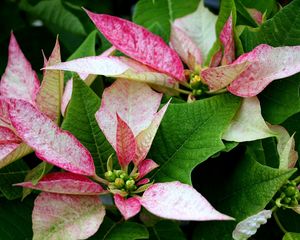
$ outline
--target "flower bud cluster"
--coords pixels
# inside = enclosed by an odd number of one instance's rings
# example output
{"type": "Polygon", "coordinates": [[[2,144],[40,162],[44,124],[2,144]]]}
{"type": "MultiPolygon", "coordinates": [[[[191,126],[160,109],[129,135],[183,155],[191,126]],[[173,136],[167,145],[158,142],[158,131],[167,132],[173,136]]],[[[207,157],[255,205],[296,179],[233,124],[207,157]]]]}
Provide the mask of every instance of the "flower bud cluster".
{"type": "Polygon", "coordinates": [[[208,86],[205,84],[203,82],[200,75],[195,73],[191,73],[190,76],[190,85],[193,90],[193,95],[195,96],[199,96],[203,94],[204,92],[208,91],[208,86]]]}
{"type": "Polygon", "coordinates": [[[278,207],[282,207],[291,208],[298,206],[298,205],[300,201],[300,194],[299,190],[295,181],[289,181],[284,185],[282,186],[279,192],[280,195],[279,196],[275,201],[275,202],[278,207]]]}
{"type": "Polygon", "coordinates": [[[133,176],[129,176],[125,171],[121,170],[110,170],[105,173],[105,179],[110,183],[109,185],[110,189],[117,189],[123,191],[121,192],[125,192],[129,193],[136,190],[137,189],[136,182],[137,175],[133,176]]]}

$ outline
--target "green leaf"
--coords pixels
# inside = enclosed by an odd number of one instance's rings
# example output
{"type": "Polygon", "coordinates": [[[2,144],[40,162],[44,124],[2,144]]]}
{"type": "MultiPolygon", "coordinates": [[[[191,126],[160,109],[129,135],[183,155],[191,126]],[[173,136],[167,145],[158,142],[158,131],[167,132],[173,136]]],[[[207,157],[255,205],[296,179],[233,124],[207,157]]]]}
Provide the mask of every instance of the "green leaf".
{"type": "Polygon", "coordinates": [[[22,10],[26,11],[42,20],[47,26],[49,28],[55,33],[62,32],[69,32],[73,34],[80,35],[84,36],[86,34],[84,28],[82,24],[77,17],[67,10],[63,5],[62,0],[46,0],[38,1],[38,3],[33,6],[26,0],[22,0],[19,6],[22,10]]]}
{"type": "Polygon", "coordinates": [[[114,224],[109,230],[103,239],[104,240],[132,240],[145,239],[149,239],[149,234],[146,227],[140,224],[133,222],[123,222],[125,223],[118,224],[114,224]]]}
{"type": "Polygon", "coordinates": [[[71,56],[67,59],[68,61],[79,58],[89,56],[94,56],[96,55],[95,46],[96,44],[97,30],[95,30],[91,32],[81,44],[71,56]]]}
{"type": "Polygon", "coordinates": [[[138,24],[150,29],[159,29],[159,32],[155,33],[163,32],[163,38],[168,41],[170,33],[170,23],[174,21],[177,18],[182,17],[196,10],[197,6],[198,6],[199,0],[191,0],[187,1],[177,0],[141,0],[136,4],[135,9],[133,16],[133,21],[138,24]]]}
{"type": "Polygon", "coordinates": [[[221,137],[240,105],[240,99],[234,96],[228,94],[224,94],[206,99],[197,101],[193,103],[179,104],[170,104],[155,138],[150,153],[150,157],[161,166],[154,175],[156,181],[167,181],[178,180],[184,183],[191,184],[191,172],[195,166],[209,158],[211,156],[225,148],[223,143],[221,137]]]}
{"type": "Polygon", "coordinates": [[[32,231],[31,214],[33,206],[33,198],[29,198],[22,202],[17,200],[13,201],[9,201],[2,199],[0,201],[0,238],[7,240],[15,240],[17,239],[28,240],[32,239],[32,231]]]}
{"type": "Polygon", "coordinates": [[[243,5],[244,5],[248,8],[254,8],[258,10],[263,13],[266,11],[267,11],[267,16],[271,16],[270,15],[275,13],[276,12],[278,8],[278,4],[276,0],[266,0],[262,1],[244,0],[240,0],[243,5]]]}
{"type": "Polygon", "coordinates": [[[300,233],[295,233],[289,232],[285,234],[283,238],[283,240],[300,240],[300,233]]]}
{"type": "MultiPolygon", "coordinates": [[[[53,165],[49,164],[46,162],[41,162],[41,163],[27,173],[25,177],[22,181],[27,182],[25,181],[30,181],[34,184],[37,184],[42,177],[50,171],[53,167],[53,165]]],[[[30,194],[33,190],[29,188],[23,188],[22,195],[22,200],[30,194]]]]}
{"type": "Polygon", "coordinates": [[[106,162],[108,158],[113,151],[112,148],[99,128],[95,118],[95,112],[99,109],[100,105],[100,100],[96,94],[82,81],[75,78],[73,81],[73,88],[72,97],[67,109],[66,116],[62,124],[62,128],[71,132],[91,153],[95,163],[97,173],[102,174],[106,171],[106,162]]]}
{"type": "Polygon", "coordinates": [[[201,187],[201,192],[218,210],[235,218],[237,222],[202,223],[198,224],[194,239],[200,239],[213,240],[217,239],[228,240],[232,240],[231,234],[238,222],[266,208],[267,205],[271,200],[275,194],[291,175],[296,171],[295,169],[285,170],[274,169],[267,166],[264,166],[254,160],[252,155],[247,154],[243,159],[227,160],[220,163],[220,158],[218,162],[218,168],[215,167],[216,163],[212,163],[212,169],[205,169],[210,173],[214,170],[213,176],[218,176],[218,179],[205,179],[206,184],[201,187]]]}
{"type": "Polygon", "coordinates": [[[22,188],[18,187],[13,187],[12,184],[23,182],[25,177],[29,170],[29,168],[25,162],[21,159],[5,167],[0,170],[0,190],[6,198],[10,200],[14,199],[19,198],[22,196],[22,188]]]}
{"type": "Polygon", "coordinates": [[[170,238],[170,236],[172,236],[172,240],[184,240],[186,239],[182,231],[177,223],[173,221],[169,221],[165,220],[163,221],[159,221],[155,226],[150,229],[152,230],[150,233],[150,240],[169,240],[170,238]]]}
{"type": "MultiPolygon", "coordinates": [[[[285,46],[300,45],[300,17],[299,19],[300,11],[300,0],[294,0],[280,11],[271,19],[262,24],[259,28],[245,28],[244,32],[242,33],[241,38],[245,51],[247,52],[251,51],[254,47],[262,43],[266,43],[272,46],[285,46]]],[[[262,106],[262,112],[265,119],[272,124],[277,124],[281,123],[294,114],[300,111],[300,100],[299,96],[300,82],[300,75],[298,74],[291,77],[281,80],[276,81],[268,86],[266,90],[260,95],[262,106]]]]}

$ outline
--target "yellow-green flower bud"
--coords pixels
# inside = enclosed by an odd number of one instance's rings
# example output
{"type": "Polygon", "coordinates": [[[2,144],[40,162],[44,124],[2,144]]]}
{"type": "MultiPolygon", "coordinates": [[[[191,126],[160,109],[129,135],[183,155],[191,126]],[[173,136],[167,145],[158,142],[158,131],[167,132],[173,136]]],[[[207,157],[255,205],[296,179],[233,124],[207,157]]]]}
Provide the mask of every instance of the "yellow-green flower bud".
{"type": "Polygon", "coordinates": [[[135,182],[133,179],[130,179],[126,181],[125,186],[126,184],[126,189],[129,190],[135,190],[136,189],[135,182]]]}
{"type": "Polygon", "coordinates": [[[287,187],[284,191],[284,193],[287,195],[285,196],[291,197],[295,195],[297,190],[296,187],[292,186],[287,187]]]}
{"type": "Polygon", "coordinates": [[[114,186],[115,184],[115,187],[119,189],[123,188],[125,183],[123,179],[121,178],[116,178],[115,181],[114,186]]]}
{"type": "Polygon", "coordinates": [[[114,170],[114,172],[116,176],[116,177],[120,177],[121,174],[124,173],[122,170],[114,170]]]}
{"type": "Polygon", "coordinates": [[[116,177],[115,173],[111,171],[107,171],[104,175],[105,175],[105,179],[109,181],[110,182],[111,182],[115,181],[116,177]]]}
{"type": "Polygon", "coordinates": [[[121,173],[119,177],[123,179],[125,182],[128,178],[128,174],[124,172],[122,174],[121,173]]]}

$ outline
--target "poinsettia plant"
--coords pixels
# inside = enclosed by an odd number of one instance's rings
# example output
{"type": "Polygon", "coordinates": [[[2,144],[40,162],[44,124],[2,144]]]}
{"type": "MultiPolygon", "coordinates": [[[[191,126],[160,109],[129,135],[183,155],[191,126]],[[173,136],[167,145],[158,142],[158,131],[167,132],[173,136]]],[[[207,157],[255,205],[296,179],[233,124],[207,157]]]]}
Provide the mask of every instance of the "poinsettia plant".
{"type": "MultiPolygon", "coordinates": [[[[67,1],[41,1],[36,4],[23,0],[18,7],[27,13],[32,24],[29,29],[39,28],[59,34],[49,59],[50,46],[41,55],[44,61],[39,66],[32,60],[30,51],[23,53],[15,37],[22,39],[18,29],[9,33],[8,60],[0,82],[0,217],[6,220],[0,228],[1,239],[168,239],[174,236],[179,239],[298,239],[300,230],[299,226],[300,188],[298,153],[299,144],[298,125],[300,108],[299,89],[299,68],[300,38],[297,29],[300,0],[295,0],[281,8],[276,1],[252,2],[241,0],[221,1],[218,16],[201,1],[162,1],[141,0],[136,3],[132,21],[108,13],[97,5],[85,3],[83,8],[67,1]],[[11,209],[18,209],[15,217],[11,209]]],[[[47,46],[42,34],[36,39],[47,46]]],[[[19,41],[22,48],[25,42],[19,41]]]]}

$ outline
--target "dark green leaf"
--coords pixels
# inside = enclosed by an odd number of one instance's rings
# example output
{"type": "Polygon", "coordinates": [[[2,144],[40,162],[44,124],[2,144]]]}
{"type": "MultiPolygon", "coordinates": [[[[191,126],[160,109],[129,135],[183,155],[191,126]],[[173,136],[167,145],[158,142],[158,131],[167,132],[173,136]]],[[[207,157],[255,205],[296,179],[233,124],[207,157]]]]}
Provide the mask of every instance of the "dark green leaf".
{"type": "Polygon", "coordinates": [[[169,240],[170,238],[170,236],[172,236],[172,240],[184,240],[186,239],[183,233],[178,224],[178,223],[171,221],[163,220],[165,221],[159,221],[155,226],[151,228],[150,236],[150,240],[169,240]]]}
{"type": "Polygon", "coordinates": [[[137,3],[133,17],[133,21],[138,24],[155,31],[155,32],[156,34],[163,33],[162,37],[167,41],[168,41],[170,33],[170,23],[176,19],[184,16],[195,11],[199,3],[199,0],[191,0],[187,1],[177,0],[142,0],[137,3]]]}
{"type": "Polygon", "coordinates": [[[32,234],[31,214],[33,207],[33,199],[28,197],[25,201],[21,202],[17,200],[12,201],[8,201],[3,199],[0,200],[0,239],[7,240],[32,240],[32,234]]]}
{"type": "Polygon", "coordinates": [[[69,131],[89,150],[93,157],[96,167],[97,173],[102,174],[106,171],[106,162],[109,156],[113,151],[112,147],[110,145],[99,128],[95,118],[95,112],[99,109],[100,105],[100,100],[96,94],[82,81],[75,78],[73,82],[73,90],[72,97],[67,109],[66,116],[62,124],[62,128],[69,131]]]}
{"type": "Polygon", "coordinates": [[[29,168],[25,162],[21,159],[5,167],[0,170],[0,190],[6,198],[10,200],[13,199],[20,198],[22,195],[22,188],[20,187],[13,187],[12,184],[23,182],[26,175],[29,171],[29,168]]]}
{"type": "Polygon", "coordinates": [[[125,223],[118,224],[114,224],[103,238],[103,240],[130,240],[147,239],[149,238],[149,234],[146,227],[140,224],[132,222],[123,222],[125,223]]]}
{"type": "MultiPolygon", "coordinates": [[[[237,222],[221,222],[199,223],[195,232],[194,239],[200,239],[213,240],[217,239],[228,240],[232,240],[231,235],[236,223],[266,208],[267,205],[279,189],[295,171],[295,169],[285,170],[274,169],[267,166],[264,166],[255,161],[251,155],[247,154],[243,159],[238,159],[223,161],[221,165],[219,159],[218,164],[219,162],[218,168],[205,169],[211,173],[215,169],[213,176],[219,176],[215,179],[206,179],[206,184],[202,184],[201,193],[221,212],[236,218],[237,222]]],[[[212,166],[215,166],[215,162],[212,166]]]]}
{"type": "Polygon", "coordinates": [[[194,102],[195,103],[177,104],[171,104],[166,113],[153,143],[150,153],[150,157],[160,165],[155,175],[155,180],[162,181],[167,181],[178,180],[184,183],[191,183],[191,172],[194,167],[216,153],[224,149],[225,147],[221,139],[222,134],[225,131],[240,105],[240,99],[229,94],[225,94],[194,102]]]}

